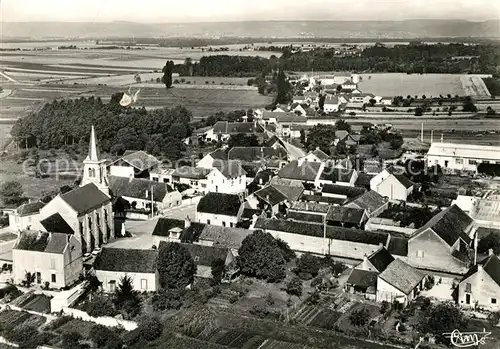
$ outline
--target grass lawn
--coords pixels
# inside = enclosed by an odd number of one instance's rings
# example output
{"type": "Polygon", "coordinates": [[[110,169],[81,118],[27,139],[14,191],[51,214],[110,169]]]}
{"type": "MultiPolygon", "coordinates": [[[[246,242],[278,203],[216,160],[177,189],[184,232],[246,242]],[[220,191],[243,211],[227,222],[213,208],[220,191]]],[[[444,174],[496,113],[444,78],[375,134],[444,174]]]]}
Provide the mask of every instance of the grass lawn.
{"type": "Polygon", "coordinates": [[[380,307],[376,305],[364,303],[356,303],[348,309],[339,319],[336,324],[340,330],[349,333],[366,333],[368,329],[368,325],[372,319],[380,315],[380,307]],[[366,326],[361,327],[357,327],[351,324],[349,317],[353,312],[363,308],[367,308],[370,314],[368,322],[366,326]]]}
{"type": "Polygon", "coordinates": [[[57,328],[56,332],[63,334],[62,333],[76,332],[82,335],[82,337],[87,338],[88,338],[90,331],[90,330],[94,324],[93,322],[89,322],[78,319],[73,319],[68,322],[57,328]]]}

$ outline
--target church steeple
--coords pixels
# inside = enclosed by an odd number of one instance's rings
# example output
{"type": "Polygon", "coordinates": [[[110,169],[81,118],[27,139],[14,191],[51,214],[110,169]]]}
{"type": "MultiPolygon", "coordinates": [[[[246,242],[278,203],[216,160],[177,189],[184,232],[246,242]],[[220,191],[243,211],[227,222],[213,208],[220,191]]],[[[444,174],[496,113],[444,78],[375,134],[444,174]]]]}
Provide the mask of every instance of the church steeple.
{"type": "Polygon", "coordinates": [[[100,190],[109,195],[108,180],[107,181],[106,159],[100,159],[100,155],[99,150],[97,145],[97,141],[95,133],[94,127],[92,124],[91,130],[88,155],[83,162],[84,168],[83,177],[82,175],[81,187],[90,183],[94,183],[100,190]]]}

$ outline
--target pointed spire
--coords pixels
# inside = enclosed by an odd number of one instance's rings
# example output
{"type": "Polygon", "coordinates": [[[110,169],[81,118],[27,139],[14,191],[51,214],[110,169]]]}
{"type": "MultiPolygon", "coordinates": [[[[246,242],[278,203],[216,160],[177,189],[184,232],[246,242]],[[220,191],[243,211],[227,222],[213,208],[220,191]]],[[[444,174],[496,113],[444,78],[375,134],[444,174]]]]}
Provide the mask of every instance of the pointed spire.
{"type": "Polygon", "coordinates": [[[97,146],[97,142],[96,140],[94,127],[92,124],[91,129],[91,133],[90,137],[89,150],[87,159],[93,161],[98,161],[99,159],[99,151],[97,146]]]}

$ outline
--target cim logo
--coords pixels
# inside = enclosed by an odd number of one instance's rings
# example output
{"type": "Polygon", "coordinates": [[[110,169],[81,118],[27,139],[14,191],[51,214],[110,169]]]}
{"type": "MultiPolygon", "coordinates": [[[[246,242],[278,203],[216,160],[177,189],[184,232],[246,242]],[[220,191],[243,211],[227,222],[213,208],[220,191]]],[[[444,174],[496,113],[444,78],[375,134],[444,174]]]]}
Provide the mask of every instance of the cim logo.
{"type": "Polygon", "coordinates": [[[463,348],[477,346],[486,344],[486,339],[492,332],[486,332],[484,329],[483,332],[465,332],[461,333],[459,330],[455,329],[450,333],[442,333],[445,337],[449,338],[452,345],[459,348],[463,348]]]}

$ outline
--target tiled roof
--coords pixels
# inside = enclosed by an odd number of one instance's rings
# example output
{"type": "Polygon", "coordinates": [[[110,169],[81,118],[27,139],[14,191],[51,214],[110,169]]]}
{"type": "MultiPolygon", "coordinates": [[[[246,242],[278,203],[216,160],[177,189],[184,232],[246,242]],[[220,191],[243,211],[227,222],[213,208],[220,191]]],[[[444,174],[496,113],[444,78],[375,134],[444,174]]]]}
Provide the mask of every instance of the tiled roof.
{"type": "Polygon", "coordinates": [[[301,211],[310,212],[323,213],[327,213],[330,207],[328,204],[324,204],[312,202],[305,202],[295,201],[297,202],[292,202],[290,209],[290,210],[301,211]]]}
{"type": "Polygon", "coordinates": [[[294,113],[288,112],[290,113],[278,113],[281,114],[277,116],[277,122],[280,123],[306,123],[307,119],[307,117],[302,115],[298,115],[294,113]]]}
{"type": "Polygon", "coordinates": [[[57,233],[70,234],[74,234],[74,230],[71,227],[62,216],[58,213],[54,213],[54,214],[40,221],[41,225],[44,227],[47,232],[57,233]]]}
{"type": "Polygon", "coordinates": [[[322,188],[322,193],[344,195],[350,198],[358,196],[366,192],[365,188],[358,187],[354,187],[342,185],[332,184],[324,184],[322,188]]]}
{"type": "Polygon", "coordinates": [[[342,169],[344,168],[325,167],[320,176],[320,180],[330,181],[335,182],[333,183],[338,182],[349,183],[354,173],[354,170],[350,169],[351,170],[342,169]]]}
{"type": "Polygon", "coordinates": [[[289,211],[287,215],[286,214],[286,219],[289,220],[302,222],[319,223],[323,223],[324,217],[324,215],[318,214],[306,213],[294,211],[289,211]]]}
{"type": "Polygon", "coordinates": [[[433,217],[423,226],[414,232],[413,237],[427,229],[431,229],[439,236],[450,246],[454,245],[456,241],[460,238],[467,244],[471,243],[471,239],[468,235],[468,231],[473,223],[473,219],[463,211],[456,205],[452,205],[452,206],[440,212],[433,217]]]}
{"type": "Polygon", "coordinates": [[[114,195],[123,197],[124,196],[133,198],[146,200],[147,199],[151,200],[151,192],[153,187],[153,200],[157,202],[163,201],[163,200],[167,194],[176,191],[166,183],[152,181],[145,179],[139,179],[135,178],[131,180],[125,177],[111,176],[109,178],[109,186],[114,195]]]}
{"type": "Polygon", "coordinates": [[[270,182],[271,178],[274,176],[274,172],[273,171],[268,169],[264,169],[259,171],[255,174],[254,181],[259,184],[262,182],[262,184],[266,184],[270,182]]]}
{"type": "Polygon", "coordinates": [[[34,201],[36,202],[26,203],[20,206],[16,209],[17,213],[21,216],[30,215],[39,213],[41,208],[45,207],[45,203],[44,203],[40,201],[34,201]]]}
{"type": "Polygon", "coordinates": [[[238,160],[246,162],[250,162],[261,161],[268,159],[278,159],[287,160],[287,155],[286,151],[282,148],[275,149],[271,147],[232,147],[228,152],[228,160],[238,160]]]}
{"type": "Polygon", "coordinates": [[[358,269],[353,269],[346,282],[346,284],[360,287],[365,288],[372,287],[376,287],[378,274],[377,272],[358,269]]]}
{"type": "Polygon", "coordinates": [[[346,206],[351,207],[357,207],[365,209],[370,213],[375,211],[387,203],[385,199],[381,195],[374,191],[368,191],[363,194],[349,202],[346,206]]]}
{"type": "Polygon", "coordinates": [[[211,266],[212,262],[216,260],[220,259],[225,262],[228,253],[228,249],[223,247],[219,247],[209,246],[194,244],[182,244],[188,251],[193,259],[195,264],[205,266],[211,266]]]}
{"type": "Polygon", "coordinates": [[[180,237],[181,241],[194,241],[204,228],[205,224],[196,222],[191,222],[189,227],[185,229],[185,222],[186,221],[182,220],[160,217],[157,222],[153,230],[152,235],[168,237],[170,234],[169,232],[174,229],[181,229],[182,232],[180,237]]]}
{"type": "Polygon", "coordinates": [[[79,214],[85,213],[108,203],[112,200],[100,190],[98,188],[95,184],[89,183],[82,187],[77,188],[70,191],[64,194],[62,194],[59,196],[79,214]]]}
{"type": "Polygon", "coordinates": [[[299,163],[297,160],[293,160],[285,166],[279,171],[278,176],[285,179],[294,179],[304,181],[314,181],[320,171],[321,163],[315,162],[308,162],[304,161],[299,167],[299,163]]]}
{"type": "MultiPolygon", "coordinates": [[[[285,220],[274,219],[270,219],[259,217],[255,225],[255,229],[259,229],[279,231],[303,235],[323,237],[324,229],[324,225],[311,223],[293,222],[285,220]]],[[[388,237],[388,233],[378,233],[361,230],[337,227],[333,226],[326,226],[326,236],[331,239],[362,243],[374,245],[385,244],[388,237]]]]}
{"type": "Polygon", "coordinates": [[[225,177],[229,179],[238,177],[246,174],[245,170],[243,169],[238,161],[228,160],[230,161],[220,161],[214,162],[213,167],[220,171],[225,177]]]}
{"type": "Polygon", "coordinates": [[[358,178],[356,180],[355,185],[361,187],[368,187],[370,186],[370,182],[374,175],[370,175],[362,172],[358,174],[358,178]]]}
{"type": "Polygon", "coordinates": [[[203,197],[202,197],[198,204],[197,209],[198,212],[208,213],[215,214],[231,216],[237,216],[241,203],[239,196],[234,194],[228,194],[220,193],[210,192],[203,197]]]}
{"type": "Polygon", "coordinates": [[[288,201],[297,201],[302,194],[304,190],[304,186],[300,181],[288,179],[285,179],[277,177],[272,177],[270,185],[277,189],[284,195],[287,197],[288,201]]]}
{"type": "Polygon", "coordinates": [[[173,177],[176,177],[192,179],[205,179],[211,171],[208,169],[201,168],[189,166],[183,166],[176,169],[175,170],[172,174],[173,177]]]}
{"type": "Polygon", "coordinates": [[[382,171],[382,167],[380,163],[381,162],[368,160],[364,162],[364,164],[363,168],[366,173],[379,173],[382,171]]]}
{"type": "Polygon", "coordinates": [[[14,249],[31,251],[59,254],[63,253],[68,243],[68,236],[70,235],[59,233],[55,233],[32,231],[25,231],[20,234],[18,239],[13,248],[14,249]]]}
{"type": "Polygon", "coordinates": [[[247,207],[246,206],[243,210],[241,217],[243,219],[252,219],[254,215],[260,216],[258,215],[262,214],[262,210],[258,209],[254,209],[247,207]]]}
{"type": "Polygon", "coordinates": [[[318,147],[314,151],[310,152],[317,157],[320,161],[324,161],[329,159],[329,156],[318,147]]]}
{"type": "Polygon", "coordinates": [[[500,259],[495,255],[491,255],[486,258],[471,268],[468,272],[463,278],[462,281],[468,278],[474,274],[478,271],[478,265],[482,265],[483,269],[494,281],[500,288],[500,259]]]}
{"type": "Polygon", "coordinates": [[[349,134],[349,132],[345,130],[339,130],[335,131],[335,138],[340,140],[344,140],[349,134]]]}
{"type": "Polygon", "coordinates": [[[218,149],[209,154],[214,160],[227,160],[227,153],[222,149],[218,149]]]}
{"type": "Polygon", "coordinates": [[[121,158],[110,164],[112,165],[118,161],[122,160],[141,171],[154,167],[160,164],[157,158],[141,150],[139,151],[133,151],[127,150],[121,158]]]}
{"type": "Polygon", "coordinates": [[[385,247],[383,247],[376,251],[368,257],[368,261],[376,268],[379,273],[383,272],[394,260],[394,258],[385,247]]]}
{"type": "Polygon", "coordinates": [[[254,232],[252,230],[237,228],[224,227],[211,225],[206,225],[203,230],[200,236],[199,235],[199,240],[204,240],[213,242],[215,246],[221,246],[233,249],[237,249],[240,247],[242,242],[247,236],[252,234],[254,232]]]}
{"type": "Polygon", "coordinates": [[[231,123],[226,121],[218,121],[213,128],[214,133],[221,134],[228,134],[249,133],[253,133],[257,130],[255,126],[255,123],[251,122],[235,122],[231,123]]]}
{"type": "Polygon", "coordinates": [[[385,281],[400,291],[407,295],[421,282],[424,277],[424,274],[399,259],[395,259],[380,275],[379,273],[379,278],[385,281]]]}
{"type": "Polygon", "coordinates": [[[259,190],[254,193],[255,196],[273,206],[287,200],[287,197],[277,189],[270,185],[267,186],[259,190]]]}
{"type": "Polygon", "coordinates": [[[414,183],[404,175],[402,174],[398,175],[394,175],[399,182],[405,186],[405,188],[410,188],[414,186],[416,184],[414,183]]]}
{"type": "Polygon", "coordinates": [[[99,255],[96,258],[94,265],[95,270],[137,273],[156,273],[157,251],[152,249],[129,249],[107,248],[103,248],[99,255]]]}
{"type": "Polygon", "coordinates": [[[364,209],[351,208],[347,207],[335,206],[331,206],[327,214],[326,218],[328,221],[346,223],[361,224],[365,213],[364,209]]]}
{"type": "Polygon", "coordinates": [[[388,251],[393,255],[404,256],[404,257],[408,256],[408,240],[407,238],[403,238],[391,236],[388,247],[388,251]]]}
{"type": "Polygon", "coordinates": [[[311,195],[303,194],[300,198],[300,200],[309,202],[309,203],[313,202],[314,203],[325,203],[329,204],[342,205],[347,200],[342,198],[324,196],[320,195],[311,195]]]}

